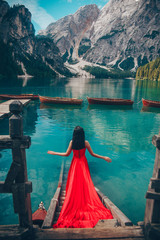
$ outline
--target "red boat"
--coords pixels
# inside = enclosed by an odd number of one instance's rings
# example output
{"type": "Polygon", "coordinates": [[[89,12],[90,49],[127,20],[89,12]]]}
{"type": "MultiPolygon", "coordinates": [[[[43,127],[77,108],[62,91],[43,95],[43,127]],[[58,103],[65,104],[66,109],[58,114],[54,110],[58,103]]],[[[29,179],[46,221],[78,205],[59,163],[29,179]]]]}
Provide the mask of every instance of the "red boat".
{"type": "Polygon", "coordinates": [[[30,99],[34,100],[39,98],[39,96],[38,95],[30,94],[22,94],[18,95],[6,94],[0,94],[0,100],[4,100],[15,99],[30,99]]]}
{"type": "Polygon", "coordinates": [[[87,97],[88,103],[91,104],[95,104],[110,105],[132,105],[134,102],[132,100],[124,99],[119,99],[103,98],[91,98],[87,97]]]}
{"type": "Polygon", "coordinates": [[[160,108],[160,101],[156,101],[148,100],[142,98],[143,107],[144,106],[151,107],[155,107],[160,108]]]}
{"type": "Polygon", "coordinates": [[[43,206],[43,202],[42,201],[39,205],[38,209],[32,214],[32,218],[33,224],[38,225],[41,227],[42,224],[46,216],[47,212],[45,209],[44,204],[43,206]]]}
{"type": "Polygon", "coordinates": [[[41,103],[45,103],[60,104],[75,105],[81,105],[83,101],[82,99],[72,98],[65,98],[57,97],[53,97],[39,96],[40,101],[41,103]]]}

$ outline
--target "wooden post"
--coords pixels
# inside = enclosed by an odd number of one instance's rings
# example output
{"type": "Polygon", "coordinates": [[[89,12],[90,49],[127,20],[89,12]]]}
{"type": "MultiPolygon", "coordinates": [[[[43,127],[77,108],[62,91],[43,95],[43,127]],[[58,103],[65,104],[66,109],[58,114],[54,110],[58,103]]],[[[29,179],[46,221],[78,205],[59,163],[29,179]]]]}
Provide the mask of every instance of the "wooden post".
{"type": "MultiPolygon", "coordinates": [[[[10,104],[10,111],[13,115],[10,117],[9,122],[9,131],[10,137],[13,141],[14,143],[12,149],[13,165],[17,167],[17,172],[15,175],[15,185],[12,186],[13,197],[14,209],[15,213],[19,213],[19,223],[21,227],[27,227],[32,225],[32,217],[31,204],[30,193],[26,192],[26,184],[24,183],[28,182],[27,172],[26,157],[25,148],[20,145],[21,144],[16,144],[16,140],[18,143],[23,137],[23,124],[22,117],[20,114],[22,110],[22,103],[19,101],[14,101],[14,102],[10,104]]],[[[29,141],[31,141],[29,137],[29,141]]]]}
{"type": "Polygon", "coordinates": [[[144,223],[146,239],[149,239],[149,233],[151,226],[151,224],[159,224],[160,222],[160,132],[159,135],[154,135],[152,139],[152,142],[155,147],[156,147],[156,154],[153,172],[153,176],[150,180],[150,182],[147,193],[146,194],[146,207],[145,212],[144,223]]]}

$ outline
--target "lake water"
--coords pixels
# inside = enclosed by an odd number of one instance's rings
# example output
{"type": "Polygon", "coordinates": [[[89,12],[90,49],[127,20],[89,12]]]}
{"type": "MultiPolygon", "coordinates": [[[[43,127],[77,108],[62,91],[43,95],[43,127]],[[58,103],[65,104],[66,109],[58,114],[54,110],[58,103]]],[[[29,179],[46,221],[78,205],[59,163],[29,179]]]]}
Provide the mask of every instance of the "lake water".
{"type": "MultiPolygon", "coordinates": [[[[97,159],[91,156],[87,152],[87,157],[92,178],[95,186],[97,187],[106,195],[135,223],[143,220],[145,207],[145,194],[148,187],[149,181],[152,176],[156,148],[152,144],[152,136],[159,133],[160,113],[160,109],[142,109],[142,105],[141,98],[160,100],[160,83],[147,81],[101,79],[79,79],[73,78],[71,79],[47,80],[39,81],[35,79],[31,79],[27,82],[19,80],[16,87],[14,81],[4,82],[0,88],[0,93],[10,93],[14,94],[25,93],[33,93],[47,96],[72,97],[83,98],[84,100],[82,107],[57,106],[45,106],[40,104],[39,101],[32,101],[28,106],[24,108],[23,114],[24,134],[31,136],[32,142],[31,147],[26,150],[27,160],[28,178],[33,184],[33,191],[31,195],[32,207],[33,213],[36,209],[41,200],[44,202],[46,209],[49,207],[50,201],[57,187],[61,164],[63,159],[68,162],[72,160],[72,155],[66,158],[56,156],[48,155],[46,151],[51,150],[65,152],[71,139],[73,130],[76,125],[80,125],[84,128],[87,140],[89,141],[94,152],[112,158],[112,163],[108,163],[101,159],[97,159]],[[123,98],[135,100],[132,108],[121,108],[105,106],[94,107],[90,107],[86,99],[88,96],[95,97],[123,98]]],[[[0,224],[7,224],[18,223],[18,216],[14,214],[12,194],[0,194],[0,224]]],[[[4,150],[0,152],[0,181],[4,181],[12,160],[11,150],[4,150]]],[[[8,134],[8,119],[0,120],[0,135],[8,134]]]]}

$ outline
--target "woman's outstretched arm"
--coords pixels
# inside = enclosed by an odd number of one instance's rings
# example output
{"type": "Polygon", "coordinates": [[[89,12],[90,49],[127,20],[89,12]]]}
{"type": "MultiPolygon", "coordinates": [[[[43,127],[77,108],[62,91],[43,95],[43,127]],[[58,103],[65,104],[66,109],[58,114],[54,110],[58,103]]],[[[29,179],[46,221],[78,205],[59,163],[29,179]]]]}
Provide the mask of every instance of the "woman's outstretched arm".
{"type": "Polygon", "coordinates": [[[91,155],[98,158],[101,158],[108,162],[112,162],[112,160],[108,157],[96,154],[97,153],[94,153],[88,141],[85,141],[85,146],[91,155]]]}
{"type": "Polygon", "coordinates": [[[69,156],[72,150],[72,140],[71,140],[68,147],[67,151],[65,153],[61,153],[52,151],[48,151],[47,153],[52,155],[65,156],[69,156]]]}

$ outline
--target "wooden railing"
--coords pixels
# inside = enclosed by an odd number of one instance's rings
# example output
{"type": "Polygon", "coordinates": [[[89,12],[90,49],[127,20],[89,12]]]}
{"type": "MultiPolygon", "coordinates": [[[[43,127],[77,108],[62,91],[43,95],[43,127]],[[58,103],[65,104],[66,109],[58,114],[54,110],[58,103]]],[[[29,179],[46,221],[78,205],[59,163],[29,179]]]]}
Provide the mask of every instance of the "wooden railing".
{"type": "Polygon", "coordinates": [[[32,216],[31,205],[30,194],[32,191],[32,183],[28,181],[27,173],[26,156],[25,149],[30,147],[31,143],[31,138],[28,136],[23,136],[23,124],[22,117],[20,114],[22,111],[22,103],[19,101],[15,101],[10,104],[9,108],[12,115],[9,120],[9,135],[0,136],[0,149],[12,149],[12,163],[4,182],[0,182],[0,193],[12,193],[13,196],[14,212],[19,214],[19,225],[22,227],[27,227],[32,225],[32,216]]]}
{"type": "MultiPolygon", "coordinates": [[[[154,135],[152,139],[152,142],[153,144],[156,148],[156,154],[153,172],[153,175],[150,181],[146,195],[146,205],[144,221],[144,226],[146,239],[152,239],[152,237],[151,235],[154,235],[154,230],[152,228],[153,224],[158,224],[160,228],[160,132],[159,135],[154,135]],[[153,233],[153,234],[151,234],[151,229],[153,233]]],[[[155,236],[153,239],[156,239],[155,236]]],[[[159,233],[160,235],[160,231],[159,229],[159,233]]],[[[146,160],[149,161],[149,160],[150,159],[146,160]]]]}

